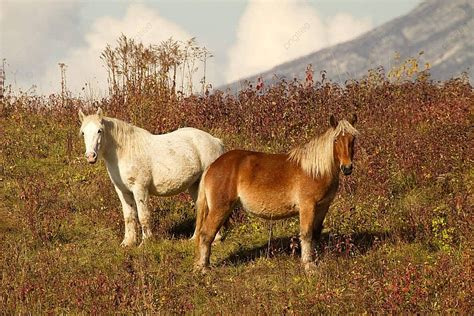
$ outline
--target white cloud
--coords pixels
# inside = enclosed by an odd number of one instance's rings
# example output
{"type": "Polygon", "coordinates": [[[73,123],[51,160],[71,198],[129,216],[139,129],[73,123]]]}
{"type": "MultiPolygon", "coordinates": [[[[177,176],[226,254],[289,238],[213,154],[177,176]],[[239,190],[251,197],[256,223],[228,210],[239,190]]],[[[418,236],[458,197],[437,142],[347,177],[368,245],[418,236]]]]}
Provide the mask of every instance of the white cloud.
{"type": "Polygon", "coordinates": [[[0,8],[0,57],[7,60],[6,74],[8,83],[13,84],[14,88],[28,89],[33,85],[51,63],[56,63],[56,59],[63,53],[65,49],[72,48],[81,44],[78,27],[80,3],[73,1],[50,2],[46,1],[41,2],[29,1],[2,1],[0,8]]]}
{"type": "Polygon", "coordinates": [[[226,73],[226,80],[229,82],[267,70],[272,67],[305,55],[334,44],[349,40],[371,29],[372,23],[368,19],[359,20],[348,14],[344,13],[338,14],[332,18],[324,20],[320,18],[317,10],[306,1],[276,0],[269,1],[261,0],[251,0],[240,19],[237,29],[237,40],[229,50],[228,57],[229,62],[226,73]]]}
{"type": "MultiPolygon", "coordinates": [[[[157,44],[164,40],[172,37],[176,40],[186,40],[193,37],[178,25],[161,17],[157,11],[142,4],[132,3],[129,6],[124,17],[120,18],[105,16],[101,17],[95,21],[90,31],[84,36],[86,45],[72,50],[60,61],[67,64],[67,74],[68,88],[74,92],[79,92],[86,82],[94,89],[94,94],[101,95],[105,94],[106,84],[106,71],[100,58],[100,54],[105,48],[107,44],[115,45],[117,39],[123,34],[145,44],[157,44]]],[[[60,81],[60,75],[57,63],[48,70],[43,84],[49,88],[57,86],[60,81]]]]}
{"type": "Polygon", "coordinates": [[[353,39],[358,36],[366,32],[372,28],[372,24],[370,19],[366,18],[362,19],[358,19],[347,13],[339,13],[327,20],[327,34],[328,44],[332,45],[344,42],[353,39]]]}

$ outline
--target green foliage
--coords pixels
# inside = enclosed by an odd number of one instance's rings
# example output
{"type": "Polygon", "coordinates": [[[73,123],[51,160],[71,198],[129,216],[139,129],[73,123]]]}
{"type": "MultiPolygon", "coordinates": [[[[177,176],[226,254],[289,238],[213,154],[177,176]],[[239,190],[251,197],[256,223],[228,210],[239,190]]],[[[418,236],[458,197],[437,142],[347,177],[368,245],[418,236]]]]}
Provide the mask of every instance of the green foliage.
{"type": "Polygon", "coordinates": [[[451,246],[453,242],[453,238],[454,228],[448,226],[447,218],[446,213],[449,212],[445,205],[438,207],[433,210],[434,216],[432,220],[432,224],[433,240],[434,245],[441,250],[446,251],[451,251],[451,246]]]}

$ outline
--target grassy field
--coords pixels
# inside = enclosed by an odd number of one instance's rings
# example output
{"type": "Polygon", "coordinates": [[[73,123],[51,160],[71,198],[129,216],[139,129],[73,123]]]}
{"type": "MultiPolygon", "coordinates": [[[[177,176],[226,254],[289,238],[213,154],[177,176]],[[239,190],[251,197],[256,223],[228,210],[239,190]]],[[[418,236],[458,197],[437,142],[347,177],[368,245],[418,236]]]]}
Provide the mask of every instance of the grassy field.
{"type": "Polygon", "coordinates": [[[123,222],[120,204],[102,162],[91,167],[84,161],[82,141],[78,134],[77,107],[93,109],[81,100],[69,100],[65,106],[58,98],[20,97],[4,99],[0,109],[0,310],[6,314],[136,312],[272,314],[395,312],[456,312],[467,314],[473,312],[473,180],[472,113],[474,102],[472,87],[462,79],[436,84],[424,80],[395,84],[382,80],[373,84],[369,79],[340,87],[331,83],[318,83],[312,88],[282,84],[263,94],[248,88],[235,97],[217,93],[205,98],[190,97],[165,103],[132,100],[125,104],[113,99],[99,102],[108,115],[124,119],[155,132],[164,132],[185,125],[201,128],[223,138],[228,148],[246,148],[272,152],[283,152],[327,128],[330,112],[342,117],[357,111],[361,136],[356,145],[355,171],[351,177],[342,178],[339,192],[326,218],[322,239],[317,249],[317,269],[314,275],[306,275],[299,262],[298,223],[297,218],[273,223],[273,239],[269,242],[269,222],[249,217],[239,210],[234,214],[226,240],[213,247],[212,271],[204,276],[193,274],[194,243],[188,240],[193,230],[194,211],[191,199],[185,194],[170,198],[152,198],[155,240],[140,248],[123,249],[119,245],[123,236],[123,222]]]}

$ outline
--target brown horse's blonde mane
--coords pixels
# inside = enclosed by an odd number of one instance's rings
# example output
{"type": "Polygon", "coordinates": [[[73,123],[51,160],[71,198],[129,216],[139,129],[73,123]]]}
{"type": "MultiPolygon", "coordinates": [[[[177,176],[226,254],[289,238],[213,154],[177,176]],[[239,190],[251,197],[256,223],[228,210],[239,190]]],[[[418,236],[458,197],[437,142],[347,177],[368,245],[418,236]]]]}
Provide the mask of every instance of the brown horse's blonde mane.
{"type": "Polygon", "coordinates": [[[300,166],[307,174],[314,178],[333,175],[334,165],[334,156],[333,152],[335,139],[342,133],[343,134],[348,133],[354,136],[360,134],[347,120],[341,120],[335,128],[330,128],[323,134],[317,136],[307,143],[294,148],[289,151],[289,160],[294,162],[300,166]]]}

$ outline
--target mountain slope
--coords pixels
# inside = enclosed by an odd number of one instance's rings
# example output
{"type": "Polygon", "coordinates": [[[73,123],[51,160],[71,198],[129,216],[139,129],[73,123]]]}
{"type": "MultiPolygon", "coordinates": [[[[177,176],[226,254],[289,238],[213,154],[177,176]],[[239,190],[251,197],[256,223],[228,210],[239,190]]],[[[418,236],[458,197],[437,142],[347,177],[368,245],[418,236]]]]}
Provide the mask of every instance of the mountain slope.
{"type": "Polygon", "coordinates": [[[430,0],[423,3],[406,15],[395,19],[380,26],[366,33],[351,41],[339,44],[277,66],[265,72],[239,80],[227,86],[233,90],[239,89],[245,80],[254,81],[259,75],[267,82],[279,78],[293,79],[303,77],[308,64],[312,64],[316,75],[322,70],[327,70],[327,77],[337,82],[343,82],[348,79],[357,79],[367,74],[367,70],[376,68],[382,65],[387,72],[393,65],[395,53],[399,54],[401,59],[417,56],[419,52],[424,51],[423,59],[431,64],[432,79],[443,80],[460,75],[463,71],[467,71],[472,81],[473,76],[474,46],[473,39],[474,27],[473,10],[473,0],[456,0],[452,1],[438,0],[430,0]]]}

